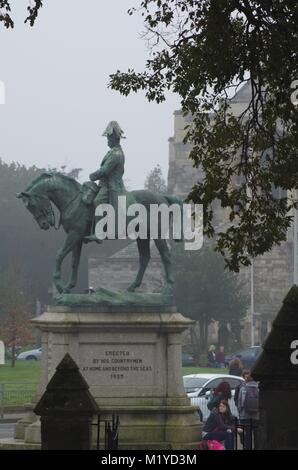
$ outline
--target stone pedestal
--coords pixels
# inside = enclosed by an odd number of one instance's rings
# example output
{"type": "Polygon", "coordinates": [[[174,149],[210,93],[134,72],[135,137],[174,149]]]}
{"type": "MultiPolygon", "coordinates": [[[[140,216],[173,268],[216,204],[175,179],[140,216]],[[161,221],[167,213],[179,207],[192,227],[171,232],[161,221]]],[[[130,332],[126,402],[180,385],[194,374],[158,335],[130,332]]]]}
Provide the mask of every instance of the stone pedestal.
{"type": "MultiPolygon", "coordinates": [[[[174,307],[101,306],[80,308],[55,306],[47,308],[49,310],[32,322],[42,333],[42,373],[38,395],[42,395],[58,364],[64,356],[68,352],[79,367],[90,388],[91,393],[100,407],[101,419],[109,419],[114,412],[120,417],[119,449],[158,449],[162,450],[195,448],[200,436],[201,426],[194,414],[194,409],[185,393],[182,380],[181,359],[181,333],[193,323],[177,312],[174,307]]],[[[37,444],[36,433],[37,421],[26,428],[24,437],[37,444]]]]}

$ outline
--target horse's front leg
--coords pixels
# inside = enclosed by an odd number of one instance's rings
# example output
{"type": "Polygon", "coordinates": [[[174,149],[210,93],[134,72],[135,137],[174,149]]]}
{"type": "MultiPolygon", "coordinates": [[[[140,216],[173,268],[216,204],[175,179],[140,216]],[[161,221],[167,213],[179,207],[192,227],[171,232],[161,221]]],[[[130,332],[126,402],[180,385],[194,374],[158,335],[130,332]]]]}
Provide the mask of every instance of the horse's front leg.
{"type": "Polygon", "coordinates": [[[80,240],[80,237],[76,232],[72,231],[70,232],[69,232],[65,241],[63,248],[58,251],[56,258],[56,269],[54,273],[53,272],[53,277],[54,283],[59,293],[62,293],[65,289],[61,280],[61,270],[62,264],[64,259],[67,255],[76,245],[80,240]]]}
{"type": "Polygon", "coordinates": [[[82,241],[77,242],[77,243],[72,250],[72,267],[71,276],[69,281],[64,290],[69,291],[75,287],[77,283],[78,271],[80,261],[82,246],[82,241]]]}

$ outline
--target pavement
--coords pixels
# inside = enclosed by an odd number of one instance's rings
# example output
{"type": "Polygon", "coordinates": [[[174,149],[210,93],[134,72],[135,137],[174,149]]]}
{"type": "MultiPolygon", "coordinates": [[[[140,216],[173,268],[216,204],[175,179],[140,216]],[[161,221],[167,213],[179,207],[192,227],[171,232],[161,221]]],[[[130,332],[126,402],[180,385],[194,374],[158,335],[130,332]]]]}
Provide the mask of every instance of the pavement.
{"type": "Polygon", "coordinates": [[[0,439],[14,438],[14,433],[15,423],[4,423],[0,422],[0,439]]]}
{"type": "Polygon", "coordinates": [[[5,449],[9,450],[28,449],[39,449],[40,447],[39,445],[27,444],[20,440],[15,440],[14,438],[15,426],[18,421],[22,418],[26,417],[27,413],[5,413],[2,420],[0,418],[0,451],[5,449]]]}
{"type": "Polygon", "coordinates": [[[0,416],[0,424],[15,423],[26,416],[26,413],[4,413],[3,416],[0,416]]]}

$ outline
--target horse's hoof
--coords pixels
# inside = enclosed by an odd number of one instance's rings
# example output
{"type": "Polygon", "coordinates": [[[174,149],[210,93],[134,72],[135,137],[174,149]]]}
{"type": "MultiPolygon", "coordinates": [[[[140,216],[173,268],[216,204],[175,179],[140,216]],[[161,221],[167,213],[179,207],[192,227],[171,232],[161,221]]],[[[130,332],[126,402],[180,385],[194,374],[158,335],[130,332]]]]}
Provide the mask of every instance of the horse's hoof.
{"type": "Polygon", "coordinates": [[[135,292],[135,290],[136,286],[133,285],[127,288],[127,292],[135,292]]]}
{"type": "Polygon", "coordinates": [[[162,294],[165,295],[173,295],[173,285],[169,284],[165,286],[164,287],[162,290],[162,294]]]}
{"type": "Polygon", "coordinates": [[[62,294],[63,292],[63,288],[60,286],[55,284],[55,286],[59,294],[62,294]]]}

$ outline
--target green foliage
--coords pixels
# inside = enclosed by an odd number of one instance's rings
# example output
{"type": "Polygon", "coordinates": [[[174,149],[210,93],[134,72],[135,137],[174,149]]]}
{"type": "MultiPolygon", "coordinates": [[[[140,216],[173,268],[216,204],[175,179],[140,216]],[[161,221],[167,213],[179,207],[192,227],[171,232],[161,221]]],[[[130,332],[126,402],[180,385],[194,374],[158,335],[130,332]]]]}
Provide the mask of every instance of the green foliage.
{"type": "Polygon", "coordinates": [[[244,316],[248,302],[247,298],[242,291],[240,282],[237,274],[227,271],[224,266],[224,261],[221,255],[215,253],[213,249],[208,247],[204,247],[200,250],[196,251],[185,251],[181,245],[177,245],[173,253],[173,258],[175,277],[175,297],[179,311],[183,313],[197,321],[199,321],[203,318],[208,324],[213,320],[225,322],[239,320],[244,316]]]}
{"type": "Polygon", "coordinates": [[[235,334],[235,341],[239,341],[240,321],[245,316],[248,299],[243,290],[237,274],[230,272],[225,269],[223,257],[217,253],[210,247],[204,247],[200,250],[196,251],[185,251],[181,245],[176,245],[173,256],[175,284],[174,288],[175,302],[179,311],[199,323],[200,327],[200,337],[199,342],[196,338],[193,342],[200,352],[206,352],[207,348],[208,330],[209,324],[214,320],[220,322],[221,327],[226,328],[227,323],[230,323],[232,332],[235,334]]]}
{"type": "Polygon", "coordinates": [[[162,171],[160,165],[157,165],[148,175],[145,181],[144,188],[156,194],[160,194],[165,193],[167,189],[165,179],[163,178],[162,171]]]}
{"type": "Polygon", "coordinates": [[[22,274],[20,267],[12,264],[0,272],[0,337],[4,342],[6,347],[10,347],[12,352],[11,357],[11,365],[15,366],[15,347],[27,344],[32,338],[32,327],[29,320],[32,316],[32,302],[24,274],[22,274]]]}
{"type": "Polygon", "coordinates": [[[5,269],[0,270],[0,318],[7,315],[11,311],[22,311],[27,313],[31,310],[32,306],[31,306],[33,299],[30,298],[28,285],[26,277],[20,266],[10,263],[5,269]]]}
{"type": "Polygon", "coordinates": [[[298,122],[297,110],[291,98],[293,81],[298,79],[297,61],[298,3],[291,0],[276,1],[268,0],[143,0],[138,10],[143,16],[152,53],[144,72],[138,73],[131,69],[126,73],[118,72],[110,76],[110,87],[124,95],[144,89],[148,101],[165,101],[167,90],[180,94],[183,113],[192,117],[192,123],[187,129],[185,141],[192,144],[191,158],[195,166],[204,169],[205,179],[194,186],[189,196],[190,200],[205,205],[204,230],[209,237],[214,236],[212,201],[217,199],[229,212],[231,226],[218,235],[216,249],[223,254],[230,269],[238,271],[241,264],[250,265],[250,258],[264,253],[286,238],[286,232],[291,223],[290,211],[296,201],[289,195],[278,199],[271,191],[277,187],[287,190],[298,188],[297,132],[298,122]],[[246,110],[237,118],[230,111],[230,95],[248,81],[251,91],[251,100],[246,110]]]}
{"type": "Polygon", "coordinates": [[[23,206],[16,197],[17,193],[24,190],[34,178],[36,178],[42,171],[35,167],[27,168],[16,163],[13,163],[9,165],[0,160],[0,225],[1,233],[0,256],[0,265],[2,269],[13,264],[20,266],[23,270],[25,276],[28,276],[28,281],[33,280],[31,282],[32,288],[36,295],[40,290],[40,283],[44,280],[43,275],[46,271],[46,264],[45,260],[47,256],[45,248],[46,244],[44,238],[38,227],[27,214],[23,206]]]}

